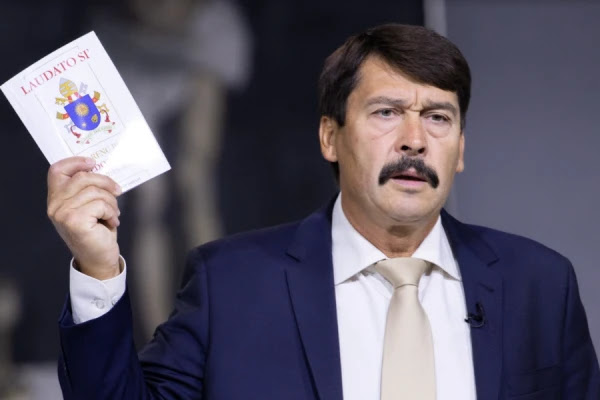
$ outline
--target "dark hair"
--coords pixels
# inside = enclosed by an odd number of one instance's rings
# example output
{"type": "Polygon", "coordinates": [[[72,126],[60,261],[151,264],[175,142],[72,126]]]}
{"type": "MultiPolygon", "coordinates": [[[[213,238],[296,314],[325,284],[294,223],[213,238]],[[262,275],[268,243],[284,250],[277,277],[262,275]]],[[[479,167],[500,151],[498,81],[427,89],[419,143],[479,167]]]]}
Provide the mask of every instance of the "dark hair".
{"type": "MultiPolygon", "coordinates": [[[[358,70],[367,57],[372,55],[378,57],[416,82],[431,85],[457,94],[460,110],[461,128],[464,128],[470,97],[471,76],[468,64],[459,49],[449,40],[433,31],[421,26],[394,24],[386,24],[371,28],[350,38],[327,58],[320,76],[318,86],[320,115],[332,117],[341,127],[345,125],[347,100],[350,94],[357,85],[359,78],[358,70]]],[[[339,172],[337,163],[332,163],[337,178],[339,172]]]]}

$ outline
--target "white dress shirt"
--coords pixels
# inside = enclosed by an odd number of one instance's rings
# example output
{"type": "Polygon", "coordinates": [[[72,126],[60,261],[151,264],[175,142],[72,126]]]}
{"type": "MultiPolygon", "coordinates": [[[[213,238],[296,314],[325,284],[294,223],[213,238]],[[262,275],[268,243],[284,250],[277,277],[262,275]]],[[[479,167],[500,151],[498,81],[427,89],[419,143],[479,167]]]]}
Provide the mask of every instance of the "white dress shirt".
{"type": "Polygon", "coordinates": [[[125,260],[121,257],[123,267],[123,271],[117,276],[107,280],[101,281],[82,273],[76,269],[73,264],[74,260],[71,260],[70,275],[70,294],[72,313],[74,323],[78,324],[100,317],[109,311],[113,306],[124,294],[126,287],[126,265],[125,260]]]}
{"type": "MultiPolygon", "coordinates": [[[[332,251],[342,374],[344,400],[380,400],[380,384],[384,337],[388,306],[393,292],[392,286],[371,265],[387,257],[355,230],[342,211],[340,194],[334,206],[332,218],[332,251]]],[[[432,330],[435,365],[437,400],[475,400],[476,396],[469,325],[464,320],[467,314],[465,297],[459,270],[439,217],[434,227],[412,256],[431,262],[434,266],[430,274],[423,276],[419,283],[419,299],[429,319],[432,330]]]]}
{"type": "MultiPolygon", "coordinates": [[[[342,211],[340,194],[334,206],[332,220],[332,250],[344,400],[379,400],[383,344],[387,312],[393,289],[385,279],[372,268],[373,263],[388,258],[354,229],[342,211]]],[[[476,396],[469,326],[463,321],[467,313],[460,273],[439,218],[436,225],[412,256],[431,262],[434,266],[430,274],[422,277],[419,284],[419,297],[431,324],[434,347],[437,400],[475,400],[476,396]]],[[[124,293],[126,284],[126,267],[123,259],[123,273],[106,281],[97,280],[76,270],[71,261],[70,280],[70,290],[73,319],[75,323],[82,323],[101,316],[108,312],[124,293]]]]}

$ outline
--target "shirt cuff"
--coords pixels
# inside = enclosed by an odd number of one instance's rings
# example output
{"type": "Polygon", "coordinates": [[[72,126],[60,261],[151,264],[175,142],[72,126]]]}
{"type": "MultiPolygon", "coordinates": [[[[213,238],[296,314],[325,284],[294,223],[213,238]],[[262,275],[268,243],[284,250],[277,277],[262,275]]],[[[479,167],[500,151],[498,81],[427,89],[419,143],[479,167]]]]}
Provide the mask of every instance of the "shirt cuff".
{"type": "Polygon", "coordinates": [[[74,259],[71,260],[70,267],[70,296],[73,321],[76,325],[99,317],[105,314],[112,309],[112,308],[124,294],[126,287],[126,263],[123,257],[119,257],[123,267],[121,273],[115,277],[105,280],[99,280],[82,273],[74,267],[74,259]]]}

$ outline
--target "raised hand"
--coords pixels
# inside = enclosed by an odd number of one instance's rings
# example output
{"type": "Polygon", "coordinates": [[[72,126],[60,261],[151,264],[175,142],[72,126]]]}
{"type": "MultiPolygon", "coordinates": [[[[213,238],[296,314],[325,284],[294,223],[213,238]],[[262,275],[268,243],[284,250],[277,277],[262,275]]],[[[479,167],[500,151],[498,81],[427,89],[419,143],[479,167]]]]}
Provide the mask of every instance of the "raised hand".
{"type": "Polygon", "coordinates": [[[93,159],[82,157],[72,157],[57,162],[49,168],[48,181],[47,213],[54,226],[73,254],[76,264],[80,271],[97,279],[108,279],[120,274],[119,259],[119,247],[117,241],[117,230],[120,213],[116,198],[121,192],[120,187],[109,177],[91,172],[95,164],[93,159]]]}

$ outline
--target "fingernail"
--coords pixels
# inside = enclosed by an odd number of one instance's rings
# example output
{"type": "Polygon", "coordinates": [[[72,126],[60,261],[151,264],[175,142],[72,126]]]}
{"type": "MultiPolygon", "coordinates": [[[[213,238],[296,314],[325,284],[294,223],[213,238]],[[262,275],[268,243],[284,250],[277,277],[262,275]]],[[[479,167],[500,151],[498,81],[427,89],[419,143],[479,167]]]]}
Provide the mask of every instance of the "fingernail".
{"type": "Polygon", "coordinates": [[[116,185],[115,188],[115,194],[118,195],[122,194],[122,190],[120,186],[118,185],[116,185]]]}
{"type": "Polygon", "coordinates": [[[95,165],[96,163],[94,159],[92,158],[86,157],[85,159],[85,163],[91,166],[95,165]]]}

